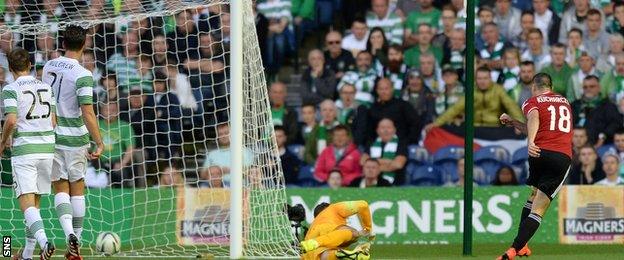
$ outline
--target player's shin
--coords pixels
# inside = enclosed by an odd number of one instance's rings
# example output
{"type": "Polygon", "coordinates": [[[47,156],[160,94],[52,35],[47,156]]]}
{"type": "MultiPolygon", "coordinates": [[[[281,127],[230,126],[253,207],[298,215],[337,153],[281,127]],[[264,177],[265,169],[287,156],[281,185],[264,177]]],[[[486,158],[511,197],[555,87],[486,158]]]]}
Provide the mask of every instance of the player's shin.
{"type": "Polygon", "coordinates": [[[71,196],[71,204],[73,211],[73,215],[72,222],[73,230],[76,236],[80,239],[83,228],[83,222],[85,214],[85,196],[83,195],[81,196],[71,196]]]}
{"type": "Polygon", "coordinates": [[[60,192],[55,195],[55,208],[62,228],[64,232],[66,239],[70,234],[74,234],[74,230],[72,220],[73,216],[73,211],[72,206],[70,202],[70,195],[64,192],[60,192]]]}
{"type": "MultiPolygon", "coordinates": [[[[24,260],[25,259],[33,258],[33,256],[37,241],[36,240],[34,236],[30,231],[30,227],[29,229],[28,226],[26,226],[25,230],[26,240],[25,238],[25,243],[22,253],[21,251],[21,256],[24,260]]],[[[26,223],[24,224],[27,225],[26,223]]]]}
{"type": "Polygon", "coordinates": [[[24,211],[24,215],[26,222],[27,228],[29,228],[31,233],[38,242],[41,248],[45,247],[48,241],[47,237],[45,233],[42,219],[38,208],[30,207],[24,211]]]}

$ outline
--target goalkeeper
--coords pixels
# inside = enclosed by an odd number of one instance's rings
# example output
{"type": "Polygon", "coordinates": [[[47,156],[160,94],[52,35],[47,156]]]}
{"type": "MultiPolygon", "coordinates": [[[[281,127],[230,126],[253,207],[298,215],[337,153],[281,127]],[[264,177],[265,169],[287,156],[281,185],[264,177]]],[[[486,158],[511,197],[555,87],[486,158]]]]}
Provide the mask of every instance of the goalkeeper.
{"type": "Polygon", "coordinates": [[[301,259],[310,260],[322,259],[325,260],[342,259],[365,260],[370,259],[369,250],[370,243],[363,244],[352,250],[346,248],[361,237],[367,237],[372,241],[372,222],[370,212],[367,201],[348,201],[331,204],[323,203],[316,206],[314,210],[314,220],[311,225],[301,246],[304,252],[301,259]],[[347,225],[347,217],[357,214],[364,230],[359,231],[347,225]]]}

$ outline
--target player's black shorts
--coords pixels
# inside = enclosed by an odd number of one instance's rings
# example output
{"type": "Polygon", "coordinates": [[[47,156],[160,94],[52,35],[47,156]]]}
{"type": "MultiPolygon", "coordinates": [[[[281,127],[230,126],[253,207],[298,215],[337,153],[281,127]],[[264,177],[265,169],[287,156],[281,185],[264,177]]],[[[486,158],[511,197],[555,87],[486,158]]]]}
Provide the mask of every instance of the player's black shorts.
{"type": "Polygon", "coordinates": [[[529,157],[529,175],[526,184],[535,187],[546,194],[552,200],[562,187],[569,172],[571,163],[571,158],[562,153],[542,149],[539,157],[529,157]]]}

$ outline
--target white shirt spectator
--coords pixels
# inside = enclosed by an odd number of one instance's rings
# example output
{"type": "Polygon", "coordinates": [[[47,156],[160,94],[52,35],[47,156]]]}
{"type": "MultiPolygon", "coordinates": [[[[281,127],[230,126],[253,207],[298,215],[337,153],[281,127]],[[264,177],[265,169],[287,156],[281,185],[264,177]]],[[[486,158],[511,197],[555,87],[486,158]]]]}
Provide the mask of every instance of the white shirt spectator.
{"type": "Polygon", "coordinates": [[[605,178],[595,183],[595,185],[610,186],[624,185],[624,179],[621,177],[619,175],[615,181],[611,181],[607,178],[605,178]]]}
{"type": "Polygon", "coordinates": [[[365,38],[364,36],[362,40],[358,40],[353,34],[351,34],[347,36],[342,40],[342,45],[341,43],[342,48],[350,51],[354,54],[355,54],[360,51],[362,51],[366,49],[366,44],[369,36],[369,32],[367,32],[365,38]]]}

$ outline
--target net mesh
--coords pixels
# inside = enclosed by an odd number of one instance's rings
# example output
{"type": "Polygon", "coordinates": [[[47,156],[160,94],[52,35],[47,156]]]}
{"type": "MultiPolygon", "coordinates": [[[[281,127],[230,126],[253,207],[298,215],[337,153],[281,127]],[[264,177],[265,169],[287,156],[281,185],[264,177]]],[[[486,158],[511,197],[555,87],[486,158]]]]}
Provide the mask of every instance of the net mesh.
{"type": "MultiPolygon", "coordinates": [[[[90,162],[85,178],[88,188],[86,192],[87,209],[81,241],[87,255],[96,255],[95,239],[100,232],[115,231],[121,238],[122,254],[130,256],[173,256],[209,254],[224,256],[229,254],[229,178],[236,173],[229,173],[229,60],[230,28],[229,1],[127,0],[55,1],[5,0],[4,23],[0,23],[0,64],[4,72],[0,79],[3,86],[14,80],[8,71],[6,55],[13,47],[21,47],[31,51],[37,77],[41,79],[42,68],[45,63],[64,54],[60,32],[69,24],[77,24],[89,29],[85,51],[80,63],[93,73],[95,85],[93,99],[106,152],[99,160],[90,162]]],[[[284,207],[286,200],[285,187],[272,125],[263,67],[260,56],[251,1],[245,1],[243,25],[243,73],[244,199],[243,208],[244,255],[259,257],[293,257],[298,255],[284,207]]],[[[18,208],[13,189],[9,158],[3,159],[0,218],[0,234],[13,236],[15,249],[24,245],[23,215],[18,208]]],[[[54,209],[53,196],[43,196],[41,210],[46,231],[58,247],[64,248],[64,236],[54,209]]]]}

